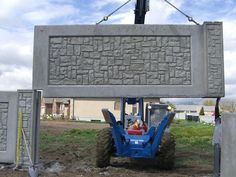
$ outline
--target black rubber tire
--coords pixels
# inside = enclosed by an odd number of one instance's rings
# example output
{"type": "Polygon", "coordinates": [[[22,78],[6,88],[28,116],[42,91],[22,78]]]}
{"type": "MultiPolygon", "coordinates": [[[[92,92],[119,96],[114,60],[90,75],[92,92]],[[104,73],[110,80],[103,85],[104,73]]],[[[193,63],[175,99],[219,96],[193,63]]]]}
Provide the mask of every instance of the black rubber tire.
{"type": "Polygon", "coordinates": [[[160,169],[170,170],[174,168],[175,162],[175,147],[176,143],[175,142],[175,138],[173,134],[169,133],[164,133],[162,140],[161,146],[157,154],[157,157],[155,159],[155,165],[160,169]]]}
{"type": "Polygon", "coordinates": [[[112,148],[113,148],[111,128],[105,128],[101,130],[100,130],[97,135],[96,153],[96,166],[100,168],[106,167],[109,166],[110,162],[111,155],[112,153],[112,148]]]}

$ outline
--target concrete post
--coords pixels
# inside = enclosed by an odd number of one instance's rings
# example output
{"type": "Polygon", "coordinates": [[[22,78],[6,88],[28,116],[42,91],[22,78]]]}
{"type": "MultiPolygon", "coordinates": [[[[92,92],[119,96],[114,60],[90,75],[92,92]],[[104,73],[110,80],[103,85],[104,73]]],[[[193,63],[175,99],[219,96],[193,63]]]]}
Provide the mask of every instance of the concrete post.
{"type": "Polygon", "coordinates": [[[220,158],[221,154],[220,156],[221,152],[221,148],[219,143],[215,144],[214,145],[214,167],[213,176],[216,177],[220,177],[220,169],[221,163],[220,164],[221,159],[220,158]]]}
{"type": "Polygon", "coordinates": [[[222,139],[221,158],[221,177],[235,177],[236,175],[236,131],[236,113],[224,113],[222,116],[222,139]]]}

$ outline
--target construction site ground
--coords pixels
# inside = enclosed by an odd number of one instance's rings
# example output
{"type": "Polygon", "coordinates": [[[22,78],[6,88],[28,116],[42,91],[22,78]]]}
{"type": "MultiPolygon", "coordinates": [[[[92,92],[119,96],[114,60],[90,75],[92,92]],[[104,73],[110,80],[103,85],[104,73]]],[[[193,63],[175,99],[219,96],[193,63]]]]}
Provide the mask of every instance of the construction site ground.
{"type": "MultiPolygon", "coordinates": [[[[95,163],[96,135],[99,130],[107,126],[107,124],[101,123],[92,123],[63,121],[41,121],[40,136],[40,163],[38,164],[38,168],[42,177],[52,177],[56,176],[63,177],[99,177],[104,176],[119,177],[152,177],[156,176],[161,177],[191,177],[195,176],[204,177],[212,176],[212,167],[213,157],[212,144],[211,146],[213,126],[209,124],[206,124],[176,120],[172,126],[172,131],[176,138],[176,151],[175,168],[170,171],[161,170],[150,164],[139,164],[131,162],[129,158],[113,158],[110,166],[101,169],[95,167],[95,163]]],[[[27,177],[27,170],[17,170],[13,171],[11,166],[2,165],[0,169],[0,177],[27,177]]]]}

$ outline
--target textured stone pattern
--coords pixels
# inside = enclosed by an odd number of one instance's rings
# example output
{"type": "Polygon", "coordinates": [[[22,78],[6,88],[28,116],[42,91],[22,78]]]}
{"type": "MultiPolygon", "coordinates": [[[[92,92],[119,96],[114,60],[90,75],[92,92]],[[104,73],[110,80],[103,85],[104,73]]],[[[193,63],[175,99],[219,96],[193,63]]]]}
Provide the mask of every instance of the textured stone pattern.
{"type": "Polygon", "coordinates": [[[218,95],[224,92],[224,84],[221,84],[225,82],[224,81],[223,75],[224,77],[223,62],[223,50],[222,31],[222,26],[219,24],[212,23],[214,24],[208,24],[206,25],[207,39],[207,45],[208,69],[208,91],[211,96],[218,95]]]}
{"type": "Polygon", "coordinates": [[[7,149],[7,128],[8,112],[8,103],[0,102],[0,151],[6,151],[7,149]]]}
{"type": "Polygon", "coordinates": [[[180,36],[176,37],[166,36],[155,36],[151,37],[139,36],[128,37],[124,36],[96,37],[84,37],[50,37],[49,46],[49,72],[48,81],[49,85],[191,85],[191,38],[188,36],[180,36]]]}
{"type": "MultiPolygon", "coordinates": [[[[33,92],[29,91],[30,92],[19,92],[18,95],[18,111],[19,111],[18,115],[19,115],[21,111],[23,114],[23,128],[25,132],[27,141],[29,142],[29,147],[32,147],[30,146],[31,140],[32,130],[31,128],[33,103],[32,101],[33,99],[33,92]]],[[[21,157],[20,162],[22,166],[30,164],[29,163],[29,157],[28,157],[26,149],[24,143],[23,138],[21,141],[21,157]]],[[[31,153],[31,148],[30,151],[31,153]]]]}

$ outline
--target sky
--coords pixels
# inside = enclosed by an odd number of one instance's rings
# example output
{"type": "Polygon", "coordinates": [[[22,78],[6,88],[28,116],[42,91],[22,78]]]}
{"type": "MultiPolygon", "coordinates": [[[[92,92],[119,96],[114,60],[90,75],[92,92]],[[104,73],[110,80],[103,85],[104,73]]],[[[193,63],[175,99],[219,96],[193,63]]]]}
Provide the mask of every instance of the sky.
{"type": "MultiPolygon", "coordinates": [[[[94,24],[100,20],[114,9],[123,4],[127,0],[0,0],[0,61],[0,90],[6,90],[29,89],[32,87],[32,72],[33,50],[34,25],[53,25],[76,24],[94,24]]],[[[236,0],[170,0],[174,5],[182,10],[201,24],[205,21],[223,21],[224,39],[225,80],[226,98],[236,98],[236,31],[236,0]]],[[[146,16],[145,24],[190,24],[186,18],[162,0],[150,0],[150,10],[146,16]]],[[[111,17],[103,24],[134,24],[134,12],[135,0],[132,1],[111,17]]]]}

